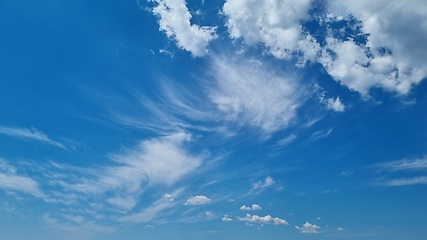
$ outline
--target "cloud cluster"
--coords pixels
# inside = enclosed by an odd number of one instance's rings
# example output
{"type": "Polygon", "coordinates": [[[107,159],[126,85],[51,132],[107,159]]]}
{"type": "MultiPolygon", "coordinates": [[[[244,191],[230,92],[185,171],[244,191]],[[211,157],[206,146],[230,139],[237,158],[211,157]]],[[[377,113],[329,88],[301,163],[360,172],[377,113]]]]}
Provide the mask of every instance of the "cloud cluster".
{"type": "Polygon", "coordinates": [[[287,221],[283,219],[281,219],[277,217],[271,217],[270,215],[262,216],[246,214],[246,215],[244,218],[238,217],[238,220],[241,221],[252,223],[268,224],[281,225],[288,225],[287,221]]]}
{"type": "Polygon", "coordinates": [[[202,205],[209,204],[211,201],[211,199],[203,195],[198,195],[193,197],[192,197],[188,199],[187,200],[185,204],[188,205],[202,205]]]}
{"type": "Polygon", "coordinates": [[[311,6],[311,0],[295,1],[284,0],[264,1],[238,0],[227,0],[224,4],[222,11],[227,18],[226,25],[230,35],[233,39],[242,38],[247,45],[263,44],[269,53],[278,58],[283,59],[290,58],[296,52],[303,53],[308,58],[315,58],[318,46],[314,39],[307,35],[303,35],[300,20],[309,17],[308,12],[311,6]]]}
{"type": "Polygon", "coordinates": [[[209,42],[210,41],[216,38],[215,29],[214,27],[198,26],[190,22],[192,17],[186,5],[185,0],[152,0],[158,4],[152,10],[155,15],[159,17],[159,21],[160,29],[165,32],[168,37],[174,39],[179,47],[184,49],[190,52],[197,57],[205,55],[207,52],[206,48],[209,42]]]}
{"type": "Polygon", "coordinates": [[[320,227],[314,224],[312,224],[308,222],[307,222],[301,226],[295,226],[296,229],[302,233],[310,234],[314,234],[319,232],[317,231],[321,228],[320,227]]]}
{"type": "Polygon", "coordinates": [[[251,207],[249,206],[244,205],[240,207],[240,210],[247,211],[251,211],[260,210],[262,209],[261,206],[260,206],[257,204],[253,204],[251,207]]]}
{"type": "Polygon", "coordinates": [[[424,16],[427,12],[427,5],[419,1],[412,1],[408,3],[399,1],[384,1],[353,0],[330,3],[328,10],[330,15],[341,19],[349,19],[353,17],[360,21],[361,29],[364,34],[368,34],[366,44],[360,44],[353,39],[343,41],[332,38],[328,39],[326,48],[332,51],[328,53],[323,51],[321,62],[332,76],[346,86],[364,95],[368,94],[369,89],[377,87],[400,94],[405,94],[409,92],[412,86],[417,84],[427,76],[426,58],[427,52],[424,46],[427,39],[427,20],[424,16]]]}

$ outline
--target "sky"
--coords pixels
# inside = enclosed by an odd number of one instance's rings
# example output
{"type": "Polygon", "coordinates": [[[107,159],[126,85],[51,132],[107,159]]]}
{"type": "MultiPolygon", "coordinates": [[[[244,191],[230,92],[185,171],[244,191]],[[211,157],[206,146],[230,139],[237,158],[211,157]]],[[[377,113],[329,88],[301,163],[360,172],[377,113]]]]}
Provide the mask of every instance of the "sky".
{"type": "Polygon", "coordinates": [[[243,239],[302,240],[309,239],[424,240],[427,235],[427,47],[427,1],[397,1],[247,0],[110,0],[37,1],[3,0],[0,7],[0,238],[12,240],[139,239],[243,239]]]}

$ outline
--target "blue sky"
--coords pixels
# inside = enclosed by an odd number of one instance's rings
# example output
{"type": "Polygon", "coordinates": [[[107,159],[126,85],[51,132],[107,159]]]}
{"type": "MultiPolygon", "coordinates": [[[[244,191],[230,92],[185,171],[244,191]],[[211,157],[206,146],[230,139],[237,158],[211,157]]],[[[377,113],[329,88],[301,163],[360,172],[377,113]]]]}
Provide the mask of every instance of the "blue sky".
{"type": "Polygon", "coordinates": [[[279,0],[260,1],[242,0],[210,1],[181,0],[53,1],[6,1],[0,4],[0,237],[5,239],[320,239],[424,239],[427,235],[427,109],[427,1],[301,1],[279,0]]]}

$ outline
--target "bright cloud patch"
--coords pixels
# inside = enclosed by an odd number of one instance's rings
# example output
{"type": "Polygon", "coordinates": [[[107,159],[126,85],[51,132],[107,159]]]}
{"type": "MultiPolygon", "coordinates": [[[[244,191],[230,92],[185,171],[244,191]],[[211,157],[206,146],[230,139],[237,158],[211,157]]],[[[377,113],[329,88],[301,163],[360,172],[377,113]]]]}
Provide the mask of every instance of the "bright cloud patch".
{"type": "Polygon", "coordinates": [[[319,233],[318,232],[318,231],[320,228],[320,227],[314,224],[312,224],[308,222],[307,222],[301,226],[302,227],[296,226],[294,227],[302,233],[311,234],[319,233]]]}
{"type": "Polygon", "coordinates": [[[228,215],[224,215],[221,220],[227,222],[231,222],[234,220],[228,215]]]}
{"type": "Polygon", "coordinates": [[[262,209],[261,206],[257,205],[258,204],[253,204],[251,207],[244,205],[240,207],[240,210],[245,210],[249,211],[254,210],[260,210],[262,209]]]}
{"type": "Polygon", "coordinates": [[[246,214],[246,215],[244,218],[238,217],[238,220],[252,223],[268,224],[281,225],[288,225],[287,221],[279,218],[277,217],[271,217],[270,215],[262,216],[246,214]]]}
{"type": "Polygon", "coordinates": [[[203,195],[198,195],[193,197],[192,197],[188,199],[187,200],[185,204],[188,205],[202,205],[209,204],[211,201],[211,199],[203,195]]]}
{"type": "Polygon", "coordinates": [[[292,77],[274,73],[261,64],[247,61],[237,62],[222,58],[217,58],[213,60],[212,74],[216,81],[216,85],[210,94],[212,100],[220,111],[226,114],[227,119],[259,127],[268,132],[272,132],[284,127],[288,126],[297,115],[296,111],[298,107],[302,102],[302,97],[304,94],[304,88],[298,85],[292,77]]]}
{"type": "Polygon", "coordinates": [[[359,92],[363,95],[367,95],[370,88],[380,87],[388,91],[404,94],[408,93],[413,85],[417,84],[427,76],[426,58],[427,52],[425,45],[427,41],[427,19],[425,15],[427,11],[427,5],[421,1],[412,1],[408,3],[399,1],[351,1],[331,2],[329,9],[332,14],[342,19],[353,16],[361,21],[363,33],[369,34],[366,45],[361,45],[351,40],[343,41],[329,38],[327,46],[335,55],[324,52],[321,62],[333,77],[349,88],[359,92]]]}
{"type": "Polygon", "coordinates": [[[210,41],[216,38],[214,27],[201,27],[190,23],[191,17],[192,17],[187,8],[185,0],[154,0],[157,4],[157,6],[153,8],[153,13],[159,17],[159,21],[160,29],[166,33],[168,37],[175,39],[176,42],[179,47],[191,52],[195,56],[204,56],[207,52],[206,47],[210,41]]]}
{"type": "Polygon", "coordinates": [[[16,168],[7,164],[5,160],[0,159],[0,188],[24,193],[32,195],[40,198],[44,198],[44,195],[41,190],[38,183],[30,177],[24,176],[18,174],[16,168]]]}
{"type": "Polygon", "coordinates": [[[285,0],[279,1],[227,0],[223,7],[223,12],[227,17],[227,21],[226,25],[232,38],[243,38],[244,42],[249,45],[254,45],[259,43],[264,44],[270,53],[277,58],[289,58],[293,52],[299,51],[305,54],[308,58],[312,58],[316,56],[318,46],[314,39],[309,36],[302,35],[300,20],[308,17],[308,11],[311,5],[311,0],[297,1],[298,2],[285,0]]]}

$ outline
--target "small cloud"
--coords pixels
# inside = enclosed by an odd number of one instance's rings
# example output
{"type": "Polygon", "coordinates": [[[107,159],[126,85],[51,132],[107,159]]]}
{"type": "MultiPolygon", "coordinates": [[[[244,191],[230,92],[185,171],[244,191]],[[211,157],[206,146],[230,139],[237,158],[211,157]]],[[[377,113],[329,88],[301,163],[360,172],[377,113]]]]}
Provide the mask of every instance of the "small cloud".
{"type": "Polygon", "coordinates": [[[350,171],[344,171],[340,173],[340,176],[350,176],[354,174],[354,172],[350,171]]]}
{"type": "Polygon", "coordinates": [[[232,216],[226,215],[225,214],[222,218],[222,221],[228,222],[232,222],[234,220],[230,217],[232,216]]]}
{"type": "Polygon", "coordinates": [[[328,136],[332,133],[332,129],[327,129],[329,130],[321,131],[317,131],[313,133],[310,137],[311,140],[314,141],[319,139],[324,138],[328,136]]]}
{"type": "Polygon", "coordinates": [[[47,135],[40,131],[34,128],[29,129],[25,128],[19,128],[0,126],[0,134],[8,135],[9,136],[18,138],[25,139],[33,140],[48,144],[67,150],[67,149],[63,144],[53,140],[48,137],[47,135]]]}
{"type": "Polygon", "coordinates": [[[208,204],[212,201],[209,198],[203,195],[198,195],[193,197],[192,197],[188,199],[187,200],[185,204],[186,205],[203,205],[208,204]]]}
{"type": "Polygon", "coordinates": [[[345,106],[341,101],[339,97],[335,98],[330,98],[326,101],[327,107],[327,108],[336,112],[343,112],[345,110],[345,106]]]}
{"type": "Polygon", "coordinates": [[[271,224],[278,225],[288,225],[288,223],[286,220],[278,218],[279,217],[272,217],[269,215],[267,215],[263,217],[257,215],[253,215],[247,214],[246,215],[244,218],[238,217],[239,222],[240,221],[243,221],[249,223],[271,224]]]}
{"type": "Polygon", "coordinates": [[[344,231],[344,228],[338,227],[337,230],[340,231],[344,231]]]}
{"type": "Polygon", "coordinates": [[[264,181],[259,181],[253,184],[252,188],[253,190],[262,189],[272,186],[275,182],[272,177],[268,176],[267,176],[264,181]]]}
{"type": "Polygon", "coordinates": [[[253,204],[252,207],[247,207],[249,206],[244,205],[240,207],[240,210],[245,210],[249,211],[260,210],[262,209],[261,206],[257,205],[258,204],[253,204]]]}
{"type": "Polygon", "coordinates": [[[210,219],[215,218],[215,215],[210,211],[206,211],[205,214],[206,217],[210,219]]]}
{"type": "Polygon", "coordinates": [[[297,137],[297,135],[293,134],[292,134],[288,136],[280,140],[279,140],[277,144],[280,145],[286,145],[294,141],[297,137]]]}
{"type": "Polygon", "coordinates": [[[320,227],[314,224],[312,224],[308,222],[307,222],[300,227],[299,226],[295,226],[295,228],[301,232],[301,233],[312,234],[318,233],[318,229],[320,229],[320,227]]]}
{"type": "Polygon", "coordinates": [[[170,194],[165,194],[164,197],[165,198],[169,200],[170,201],[174,201],[174,199],[172,195],[170,194]]]}

